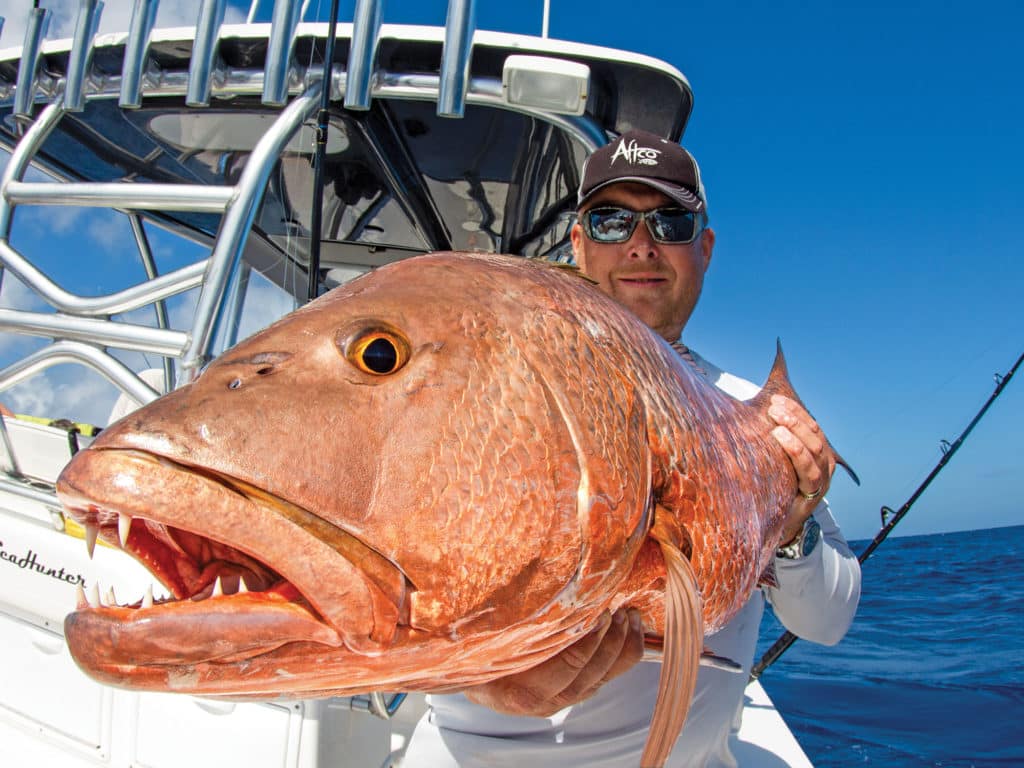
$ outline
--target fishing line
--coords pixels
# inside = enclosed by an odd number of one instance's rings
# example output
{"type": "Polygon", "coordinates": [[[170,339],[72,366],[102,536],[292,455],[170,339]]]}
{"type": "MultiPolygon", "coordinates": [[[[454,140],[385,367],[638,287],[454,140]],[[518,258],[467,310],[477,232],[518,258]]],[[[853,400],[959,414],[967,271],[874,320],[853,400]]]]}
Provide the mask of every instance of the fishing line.
{"type": "Polygon", "coordinates": [[[314,180],[311,216],[307,295],[307,301],[316,298],[319,292],[319,280],[322,227],[322,211],[324,191],[323,169],[326,153],[335,40],[339,7],[339,0],[331,0],[328,33],[325,48],[320,105],[317,115],[316,138],[316,148],[314,162],[314,180]]]}
{"type": "MultiPolygon", "coordinates": [[[[892,418],[899,419],[907,419],[912,411],[916,412],[937,402],[940,394],[944,393],[952,385],[963,378],[964,372],[992,352],[998,342],[993,341],[986,347],[971,343],[971,348],[974,352],[973,356],[965,357],[958,363],[954,365],[954,371],[941,381],[935,382],[928,388],[905,393],[900,402],[894,402],[894,407],[899,410],[891,410],[892,418]]],[[[879,428],[864,434],[863,440],[868,443],[883,434],[883,429],[879,428]]],[[[922,465],[922,475],[925,467],[931,466],[926,460],[922,465]]],[[[914,481],[907,481],[906,488],[910,487],[914,481]]]]}
{"type": "MultiPolygon", "coordinates": [[[[957,452],[971,432],[1002,392],[1024,360],[1023,352],[1005,375],[995,374],[996,385],[995,389],[961,434],[952,442],[942,441],[943,455],[925,479],[902,506],[896,512],[886,505],[881,508],[882,527],[871,542],[858,557],[858,562],[863,564],[884,541],[930,484],[957,452]]],[[[763,672],[781,656],[799,638],[794,634],[786,630],[751,669],[750,681],[757,680],[763,672]]]]}
{"type": "MultiPolygon", "coordinates": [[[[281,192],[281,203],[284,210],[284,238],[280,263],[282,271],[280,286],[283,290],[293,296],[292,310],[304,303],[299,290],[301,275],[300,259],[301,255],[299,245],[303,218],[286,194],[281,192]]],[[[298,161],[304,155],[306,132],[306,123],[298,127],[295,137],[282,154],[282,160],[288,155],[294,155],[298,161]]],[[[294,59],[302,72],[307,73],[302,82],[308,82],[308,73],[312,71],[316,47],[316,38],[312,37],[305,60],[300,61],[297,52],[294,59]]],[[[298,25],[302,23],[306,18],[311,0],[304,0],[299,9],[298,25]]],[[[281,188],[287,188],[285,169],[279,165],[276,170],[281,188]]],[[[316,12],[320,12],[320,5],[318,1],[316,12]]],[[[296,39],[300,35],[296,26],[296,39]]]]}

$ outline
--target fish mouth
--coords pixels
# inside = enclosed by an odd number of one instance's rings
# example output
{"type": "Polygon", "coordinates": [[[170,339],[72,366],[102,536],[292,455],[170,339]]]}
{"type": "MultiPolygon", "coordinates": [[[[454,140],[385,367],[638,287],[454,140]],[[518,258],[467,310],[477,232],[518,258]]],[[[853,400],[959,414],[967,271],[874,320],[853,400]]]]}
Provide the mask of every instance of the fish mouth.
{"type": "Polygon", "coordinates": [[[96,584],[90,587],[91,597],[79,594],[77,610],[65,620],[65,633],[73,655],[84,668],[238,662],[296,644],[314,644],[372,655],[389,646],[400,623],[407,622],[409,583],[396,565],[351,534],[312,513],[245,482],[134,449],[91,448],[78,454],[58,479],[57,492],[69,514],[83,526],[90,551],[98,538],[138,559],[168,590],[172,597],[154,600],[150,591],[140,600],[119,606],[108,591],[105,602],[96,584]]]}

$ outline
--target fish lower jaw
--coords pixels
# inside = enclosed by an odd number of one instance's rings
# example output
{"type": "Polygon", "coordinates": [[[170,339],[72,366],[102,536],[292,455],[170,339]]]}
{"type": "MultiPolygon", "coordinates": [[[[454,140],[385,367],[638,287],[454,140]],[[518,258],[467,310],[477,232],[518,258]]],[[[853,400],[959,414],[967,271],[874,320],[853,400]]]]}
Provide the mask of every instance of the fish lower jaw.
{"type": "Polygon", "coordinates": [[[100,674],[112,668],[122,668],[126,685],[137,675],[144,676],[160,669],[179,669],[202,664],[241,664],[287,647],[318,645],[328,652],[344,646],[339,634],[300,605],[270,592],[211,597],[203,600],[167,601],[146,605],[145,599],[137,606],[104,605],[103,599],[93,602],[97,595],[80,599],[79,609],[65,619],[65,633],[71,654],[85,671],[100,674]]]}

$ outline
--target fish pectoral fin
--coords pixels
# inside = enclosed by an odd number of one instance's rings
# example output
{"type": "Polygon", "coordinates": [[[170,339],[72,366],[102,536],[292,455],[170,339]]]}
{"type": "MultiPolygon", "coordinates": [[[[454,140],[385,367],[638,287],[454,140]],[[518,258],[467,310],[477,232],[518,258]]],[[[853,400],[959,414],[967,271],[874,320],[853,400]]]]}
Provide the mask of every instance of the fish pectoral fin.
{"type": "Polygon", "coordinates": [[[700,600],[692,567],[674,542],[660,538],[653,529],[652,534],[659,542],[666,567],[666,604],[663,660],[655,706],[641,761],[642,768],[654,768],[662,766],[670,753],[684,725],[695,687],[703,643],[703,626],[700,600]]]}
{"type": "Polygon", "coordinates": [[[757,585],[759,587],[767,587],[776,588],[779,586],[777,577],[777,573],[774,561],[773,559],[766,566],[759,578],[757,585]]]}

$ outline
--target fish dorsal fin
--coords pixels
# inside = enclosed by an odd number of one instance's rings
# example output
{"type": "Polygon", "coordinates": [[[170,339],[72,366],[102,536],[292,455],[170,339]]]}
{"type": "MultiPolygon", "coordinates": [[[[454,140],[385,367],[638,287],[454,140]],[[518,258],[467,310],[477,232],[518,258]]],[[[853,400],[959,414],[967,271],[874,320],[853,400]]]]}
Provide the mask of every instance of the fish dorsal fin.
{"type": "MultiPolygon", "coordinates": [[[[787,368],[780,340],[777,340],[777,350],[775,359],[767,380],[758,394],[749,401],[750,405],[760,411],[766,411],[770,405],[772,395],[779,394],[787,397],[793,400],[809,411],[797,395],[790,382],[787,368]]],[[[833,453],[837,465],[842,466],[856,484],[860,485],[859,477],[846,461],[828,444],[829,448],[833,453]]]]}
{"type": "Polygon", "coordinates": [[[749,401],[750,405],[761,410],[767,410],[772,396],[776,394],[784,395],[798,403],[803,404],[790,383],[788,370],[781,344],[781,340],[777,340],[777,349],[772,368],[766,381],[758,394],[749,401]]]}
{"type": "Polygon", "coordinates": [[[700,600],[692,567],[681,551],[677,535],[672,535],[672,529],[678,527],[668,511],[659,506],[655,513],[655,523],[649,534],[659,543],[666,567],[665,622],[663,645],[663,658],[656,701],[647,739],[641,761],[642,768],[659,768],[667,759],[684,725],[695,688],[703,642],[703,626],[700,600]]]}

